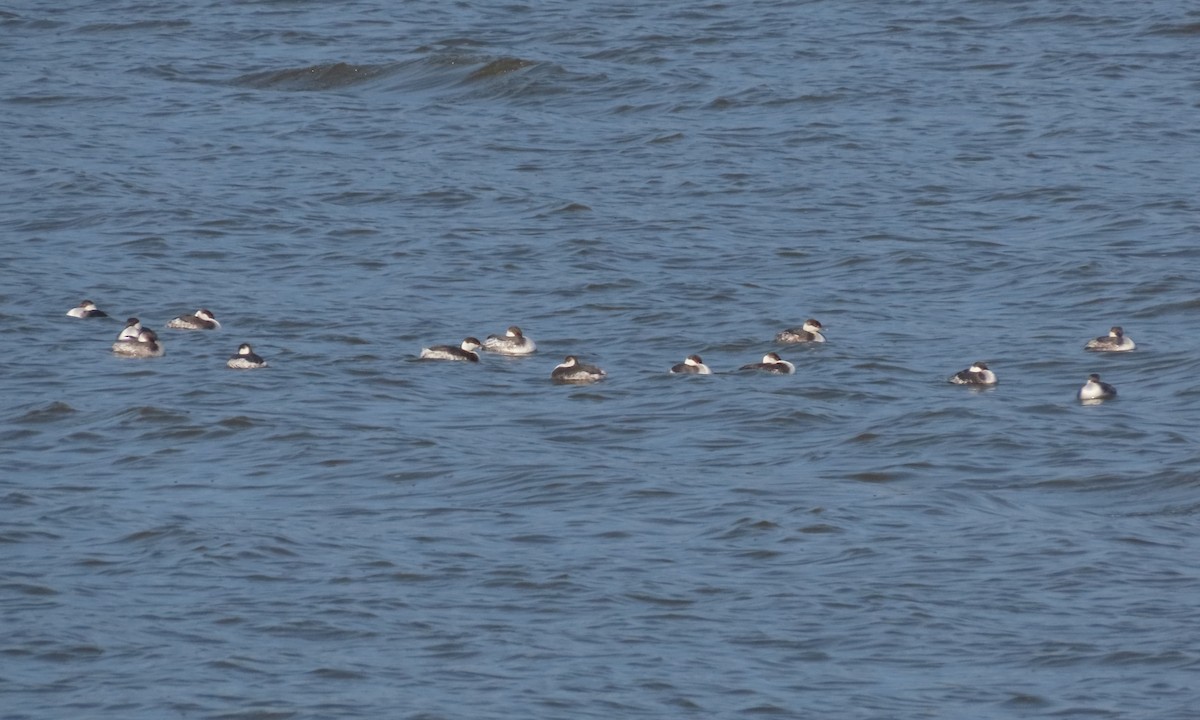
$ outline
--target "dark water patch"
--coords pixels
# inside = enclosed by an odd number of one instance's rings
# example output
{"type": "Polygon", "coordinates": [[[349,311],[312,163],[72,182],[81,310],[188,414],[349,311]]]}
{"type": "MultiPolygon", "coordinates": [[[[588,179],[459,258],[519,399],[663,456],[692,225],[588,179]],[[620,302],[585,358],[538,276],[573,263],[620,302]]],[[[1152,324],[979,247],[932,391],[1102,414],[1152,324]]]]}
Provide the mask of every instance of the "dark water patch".
{"type": "Polygon", "coordinates": [[[15,225],[14,229],[19,232],[24,233],[59,232],[77,230],[82,230],[95,227],[102,222],[102,215],[92,212],[82,212],[75,215],[58,219],[35,219],[15,225]]]}
{"type": "Polygon", "coordinates": [[[470,47],[475,48],[480,48],[488,46],[486,41],[471,37],[463,36],[461,37],[451,37],[440,40],[429,46],[420,46],[415,50],[419,52],[429,52],[433,50],[442,50],[448,48],[470,47]]]}
{"type": "MultiPolygon", "coordinates": [[[[0,497],[0,504],[17,507],[18,506],[31,506],[35,504],[35,498],[28,494],[20,492],[9,492],[0,497]]],[[[4,536],[10,539],[23,538],[27,536],[25,532],[13,532],[4,536]]]]}
{"type": "Polygon", "coordinates": [[[894,482],[899,481],[911,476],[911,473],[903,473],[878,470],[876,471],[863,471],[847,475],[847,478],[855,481],[874,484],[894,482]]]}
{"type": "Polygon", "coordinates": [[[73,445],[72,450],[77,451],[89,451],[98,449],[110,438],[99,433],[88,431],[80,431],[69,435],[64,438],[73,445]]]}
{"type": "Polygon", "coordinates": [[[225,672],[242,673],[254,675],[260,675],[265,674],[263,670],[253,667],[254,662],[248,658],[231,658],[221,660],[209,661],[208,665],[213,668],[225,672]]]}
{"type": "MultiPolygon", "coordinates": [[[[356,345],[369,345],[373,342],[368,338],[353,335],[333,334],[324,334],[316,336],[316,339],[335,344],[356,345]]],[[[360,355],[349,359],[362,362],[368,362],[378,360],[378,356],[368,355],[360,355]]]]}
{"type": "Polygon", "coordinates": [[[431,575],[407,572],[388,573],[385,577],[389,580],[404,584],[412,583],[439,582],[445,579],[440,575],[431,575]]]}
{"type": "Polygon", "coordinates": [[[319,679],[324,679],[340,681],[349,680],[363,680],[369,677],[367,674],[344,669],[328,668],[318,668],[310,672],[312,676],[319,679]]]}
{"type": "Polygon", "coordinates": [[[1197,660],[1193,654],[1176,651],[1167,651],[1155,653],[1149,653],[1133,651],[1120,651],[1105,655],[1100,659],[1100,663],[1120,665],[1158,665],[1193,666],[1197,660]]]}
{"type": "Polygon", "coordinates": [[[120,102],[128,99],[120,96],[106,95],[72,95],[50,94],[28,94],[7,96],[3,98],[3,102],[16,105],[49,106],[64,106],[77,107],[92,104],[107,104],[115,102],[120,102]]]}
{"type": "Polygon", "coordinates": [[[219,425],[226,428],[238,430],[254,427],[260,425],[267,424],[262,421],[251,417],[239,415],[229,417],[218,421],[219,425]]]}
{"type": "Polygon", "coordinates": [[[32,429],[12,429],[0,434],[0,440],[14,444],[19,441],[29,440],[40,436],[42,432],[32,429]]]}
{"type": "Polygon", "coordinates": [[[845,532],[844,529],[834,525],[821,523],[798,528],[798,532],[805,534],[818,534],[841,533],[845,532]]]}
{"type": "Polygon", "coordinates": [[[739,710],[739,713],[754,716],[789,716],[793,715],[794,711],[786,707],[768,704],[745,707],[739,710]]]}
{"type": "Polygon", "coordinates": [[[1191,36],[1200,35],[1200,22],[1192,23],[1168,24],[1164,23],[1154,24],[1144,32],[1144,34],[1154,36],[1191,36]]]}
{"type": "Polygon", "coordinates": [[[685,139],[686,135],[681,132],[677,132],[673,133],[660,135],[647,140],[648,143],[653,144],[667,144],[681,141],[685,139]]]}
{"type": "Polygon", "coordinates": [[[473,82],[497,77],[518,71],[537,64],[531,61],[510,57],[505,57],[492,60],[481,67],[471,72],[466,78],[466,82],[473,82]]]}
{"type": "Polygon", "coordinates": [[[0,592],[10,593],[28,596],[42,597],[58,595],[58,591],[52,588],[40,585],[21,583],[0,583],[0,592]]]}
{"type": "Polygon", "coordinates": [[[1002,705],[1009,706],[1017,708],[1045,708],[1054,705],[1051,701],[1041,696],[1022,693],[1014,693],[1002,705]]]}
{"type": "MultiPolygon", "coordinates": [[[[213,720],[285,720],[297,716],[297,711],[287,710],[274,707],[270,709],[253,709],[231,712],[220,712],[211,714],[207,716],[213,720]]],[[[274,706],[282,703],[269,703],[274,706]]],[[[247,703],[252,704],[267,704],[265,703],[247,703]]]]}
{"type": "Polygon", "coordinates": [[[541,107],[554,98],[568,97],[574,92],[582,92],[587,85],[602,83],[603,77],[588,78],[572,74],[559,65],[547,62],[536,62],[510,58],[491,61],[474,71],[457,86],[463,94],[455,98],[456,102],[470,101],[477,102],[506,101],[518,106],[541,107]]]}
{"type": "Polygon", "coordinates": [[[733,528],[720,533],[716,537],[723,540],[730,540],[735,538],[751,536],[758,536],[764,533],[770,533],[780,528],[776,523],[766,520],[755,521],[747,518],[743,518],[738,521],[733,528]]]}
{"type": "Polygon", "coordinates": [[[239,76],[230,81],[232,85],[257,89],[304,92],[337,90],[362,84],[393,74],[399,69],[400,65],[396,64],[371,65],[367,64],[351,64],[344,62],[333,63],[258,72],[239,76]]]}
{"type": "Polygon", "coordinates": [[[153,406],[141,406],[126,409],[115,416],[122,426],[129,426],[134,424],[147,423],[160,425],[175,424],[186,421],[188,414],[153,406]]]}
{"type": "Polygon", "coordinates": [[[93,557],[88,557],[77,560],[79,566],[103,572],[111,568],[126,571],[122,566],[122,561],[93,557]]]}
{"type": "MultiPolygon", "coordinates": [[[[387,191],[376,192],[356,190],[357,191],[347,191],[322,197],[322,201],[334,204],[348,206],[366,205],[376,203],[393,203],[401,200],[402,196],[395,192],[387,191]]],[[[360,235],[377,234],[375,230],[360,230],[352,235],[360,235]]],[[[340,237],[353,236],[345,230],[340,230],[334,237],[340,237]]]]}
{"type": "Polygon", "coordinates": [[[121,544],[156,544],[159,540],[171,538],[185,540],[194,537],[191,533],[177,526],[162,526],[155,528],[133,532],[114,541],[121,544]]]}
{"type": "Polygon", "coordinates": [[[189,27],[192,23],[187,20],[182,19],[178,20],[147,20],[125,23],[95,23],[81,26],[75,31],[81,33],[111,33],[132,31],[137,32],[163,29],[168,30],[175,30],[189,27]]]}
{"type": "MultiPolygon", "coordinates": [[[[207,250],[191,250],[183,254],[183,257],[193,260],[199,260],[218,261],[228,257],[228,253],[222,251],[205,249],[207,250]]],[[[222,236],[224,233],[204,233],[211,237],[222,236]]]]}
{"type": "Polygon", "coordinates": [[[665,607],[687,607],[695,604],[694,600],[683,598],[673,598],[657,596],[640,593],[627,593],[624,597],[641,604],[665,607]]]}
{"type": "Polygon", "coordinates": [[[126,251],[138,253],[151,257],[161,257],[163,253],[170,251],[171,247],[169,243],[164,237],[158,236],[146,236],[130,239],[119,243],[118,247],[126,251]]]}
{"type": "Polygon", "coordinates": [[[61,402],[54,402],[44,407],[31,410],[15,420],[19,423],[48,423],[57,421],[75,415],[77,411],[68,404],[61,402]]]}

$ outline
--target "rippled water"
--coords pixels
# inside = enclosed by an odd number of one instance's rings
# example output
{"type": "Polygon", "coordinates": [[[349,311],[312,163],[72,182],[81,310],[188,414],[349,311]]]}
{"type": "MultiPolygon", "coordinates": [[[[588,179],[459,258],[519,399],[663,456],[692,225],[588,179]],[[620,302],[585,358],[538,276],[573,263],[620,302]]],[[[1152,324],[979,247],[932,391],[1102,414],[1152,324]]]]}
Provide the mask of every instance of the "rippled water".
{"type": "Polygon", "coordinates": [[[0,361],[1,718],[383,718],[839,717],[844,718],[1193,718],[1200,629],[1197,271],[1200,258],[1200,81],[1195,62],[1200,13],[1183,3],[922,2],[598,3],[146,3],[13,6],[2,13],[0,361]],[[416,361],[420,347],[499,332],[515,322],[539,342],[539,354],[466,366],[416,361]],[[211,307],[225,327],[209,334],[162,330],[164,359],[117,359],[108,349],[126,315],[155,328],[196,307],[211,307]],[[610,378],[591,388],[552,386],[548,372],[568,352],[606,367],[610,378]],[[812,316],[829,327],[824,346],[777,348],[770,338],[812,316]],[[1087,355],[1081,345],[1118,323],[1139,343],[1135,353],[1087,355]],[[1001,384],[980,393],[944,381],[974,360],[987,360],[1001,384]],[[1117,401],[1082,408],[1073,394],[1092,371],[1121,389],[1117,401]],[[790,378],[730,372],[772,349],[797,364],[790,378]],[[272,367],[236,373],[223,365],[240,342],[251,342],[272,367]],[[664,370],[697,352],[719,373],[681,378],[664,370]],[[114,316],[106,321],[63,317],[84,296],[114,316]]]}

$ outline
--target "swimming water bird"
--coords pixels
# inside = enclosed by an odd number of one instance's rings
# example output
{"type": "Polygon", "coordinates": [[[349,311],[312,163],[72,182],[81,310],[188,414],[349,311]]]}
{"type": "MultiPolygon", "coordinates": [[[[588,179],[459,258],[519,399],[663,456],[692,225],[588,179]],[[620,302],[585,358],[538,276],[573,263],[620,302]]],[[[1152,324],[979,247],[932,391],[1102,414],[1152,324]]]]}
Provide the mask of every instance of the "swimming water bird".
{"type": "Polygon", "coordinates": [[[950,378],[948,381],[955,384],[980,386],[985,385],[993,385],[997,383],[997,378],[994,372],[989,369],[986,363],[982,362],[975,362],[969,368],[959,372],[950,378]]]}
{"type": "Polygon", "coordinates": [[[800,328],[793,328],[782,331],[777,334],[775,338],[776,342],[793,344],[813,342],[822,343],[826,341],[821,332],[823,328],[822,324],[818,321],[810,318],[804,322],[800,328]]]}
{"type": "Polygon", "coordinates": [[[85,299],[77,306],[69,310],[65,315],[76,318],[97,318],[108,317],[107,313],[100,310],[93,301],[85,299]]]}
{"type": "Polygon", "coordinates": [[[143,328],[138,318],[132,317],[127,319],[124,327],[120,332],[117,339],[118,341],[125,340],[136,340],[143,328]]]}
{"type": "Polygon", "coordinates": [[[794,364],[784,360],[775,352],[771,352],[764,355],[761,362],[744,365],[739,370],[754,370],[777,374],[793,374],[795,370],[794,364]]]}
{"type": "Polygon", "coordinates": [[[699,355],[689,355],[683,362],[675,365],[670,369],[670,373],[677,374],[700,374],[705,375],[712,374],[711,368],[704,364],[699,355]]]}
{"type": "Polygon", "coordinates": [[[1110,399],[1116,397],[1117,393],[1116,389],[1111,385],[1100,380],[1100,375],[1094,373],[1089,375],[1087,382],[1081,387],[1078,393],[1079,400],[1084,401],[1096,401],[1110,399]]]}
{"type": "Polygon", "coordinates": [[[253,352],[251,345],[244,343],[239,346],[237,354],[233,355],[228,359],[226,364],[228,368],[235,369],[254,369],[266,367],[267,363],[262,357],[253,352]]]}
{"type": "Polygon", "coordinates": [[[1136,345],[1132,339],[1125,336],[1123,330],[1120,326],[1115,326],[1110,329],[1108,336],[1098,337],[1089,341],[1085,346],[1085,350],[1114,352],[1129,351],[1135,349],[1136,345]]]}
{"type": "Polygon", "coordinates": [[[142,329],[135,340],[119,340],[112,345],[112,352],[120,356],[146,358],[163,356],[165,352],[155,332],[149,329],[142,329]]]}
{"type": "Polygon", "coordinates": [[[482,350],[507,355],[527,355],[536,351],[536,345],[532,339],[525,337],[521,329],[516,326],[510,326],[504,336],[489,335],[482,344],[482,350]]]}
{"type": "Polygon", "coordinates": [[[195,314],[191,315],[185,315],[172,319],[167,323],[167,327],[176,329],[199,330],[213,330],[220,329],[221,325],[210,310],[202,308],[197,310],[195,314]]]}
{"type": "Polygon", "coordinates": [[[423,348],[418,356],[422,359],[479,362],[479,356],[475,351],[482,347],[480,341],[473,337],[466,337],[459,346],[439,345],[423,348]]]}
{"type": "Polygon", "coordinates": [[[596,382],[606,377],[606,372],[598,367],[581,363],[574,355],[567,355],[563,362],[556,366],[551,373],[551,379],[557,383],[582,384],[596,382]]]}

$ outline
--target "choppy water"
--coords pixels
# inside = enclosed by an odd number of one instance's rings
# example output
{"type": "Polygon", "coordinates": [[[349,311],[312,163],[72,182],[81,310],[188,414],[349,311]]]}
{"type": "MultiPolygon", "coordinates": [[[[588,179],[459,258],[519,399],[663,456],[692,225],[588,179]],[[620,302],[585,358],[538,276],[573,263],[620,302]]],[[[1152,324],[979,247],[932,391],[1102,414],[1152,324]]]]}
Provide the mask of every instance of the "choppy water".
{"type": "Polygon", "coordinates": [[[142,3],[8,6],[1,14],[0,363],[1,718],[383,718],[837,717],[842,718],[1192,718],[1200,701],[1198,354],[1200,13],[1185,3],[915,2],[595,3],[142,3]],[[542,348],[532,359],[485,358],[479,367],[416,362],[420,346],[496,332],[517,322],[542,348]],[[115,359],[107,348],[128,314],[153,327],[204,305],[226,325],[216,333],[163,332],[164,359],[115,359]],[[610,379],[588,388],[552,387],[548,372],[568,352],[606,367],[610,379]],[[826,346],[775,348],[772,334],[812,316],[829,326],[826,346]],[[1139,343],[1136,353],[1092,356],[1080,347],[1118,323],[1139,343]],[[798,365],[792,378],[728,373],[774,348],[798,365]],[[1001,384],[982,393],[944,382],[975,359],[989,361],[1001,384]],[[1082,408],[1072,397],[1090,371],[1119,386],[1118,401],[1082,408]],[[239,374],[222,365],[240,342],[251,342],[273,367],[239,374]],[[721,373],[710,377],[668,377],[665,369],[696,352],[721,373]],[[78,322],[62,314],[88,296],[116,319],[78,322]]]}

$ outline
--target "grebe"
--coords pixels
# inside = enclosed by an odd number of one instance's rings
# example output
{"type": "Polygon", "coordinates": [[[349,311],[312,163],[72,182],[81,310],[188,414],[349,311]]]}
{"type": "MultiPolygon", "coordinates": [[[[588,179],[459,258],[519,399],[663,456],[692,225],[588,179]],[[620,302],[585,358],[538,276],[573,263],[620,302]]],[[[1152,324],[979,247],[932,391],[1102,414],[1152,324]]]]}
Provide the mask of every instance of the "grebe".
{"type": "Polygon", "coordinates": [[[1094,373],[1089,375],[1087,382],[1081,387],[1078,393],[1078,398],[1082,401],[1096,401],[1110,399],[1116,397],[1117,393],[1116,389],[1111,385],[1100,380],[1100,375],[1094,373]]]}
{"type": "Polygon", "coordinates": [[[100,310],[93,301],[85,299],[77,306],[69,310],[65,315],[76,318],[97,318],[108,317],[107,313],[100,310]]]}
{"type": "Polygon", "coordinates": [[[825,337],[820,333],[823,328],[821,323],[814,319],[807,319],[800,328],[795,328],[784,330],[777,334],[775,338],[776,342],[787,343],[792,344],[814,342],[821,343],[825,342],[825,337]]]}
{"type": "Polygon", "coordinates": [[[764,355],[761,362],[749,364],[742,366],[739,370],[755,370],[778,374],[793,374],[795,370],[794,364],[784,360],[776,353],[771,352],[764,355]]]}
{"type": "Polygon", "coordinates": [[[1123,330],[1120,326],[1114,326],[1110,330],[1108,335],[1095,338],[1089,341],[1085,346],[1085,350],[1116,352],[1129,351],[1134,350],[1136,346],[1133,340],[1124,335],[1123,330]]]}
{"type": "Polygon", "coordinates": [[[143,329],[134,340],[119,340],[112,345],[112,350],[115,354],[127,357],[149,358],[163,356],[165,351],[159,342],[156,334],[153,330],[143,329]]]}
{"type": "Polygon", "coordinates": [[[191,315],[184,315],[173,319],[167,323],[167,327],[176,329],[199,330],[213,330],[220,329],[221,325],[210,310],[202,308],[197,310],[195,314],[191,315]]]}
{"type": "Polygon", "coordinates": [[[689,355],[683,362],[675,365],[669,371],[674,374],[701,374],[703,375],[712,374],[711,368],[704,364],[699,355],[689,355]]]}
{"type": "Polygon", "coordinates": [[[581,384],[595,382],[603,379],[606,375],[605,371],[595,366],[583,364],[574,355],[567,355],[563,362],[556,366],[551,374],[551,378],[554,382],[561,383],[581,384]]]}
{"type": "Polygon", "coordinates": [[[226,364],[228,368],[235,369],[254,369],[266,367],[267,363],[262,357],[253,352],[251,345],[244,343],[239,346],[237,354],[230,357],[226,364]]]}
{"type": "Polygon", "coordinates": [[[504,336],[489,335],[482,344],[482,350],[507,355],[527,355],[535,352],[536,348],[534,341],[524,336],[522,330],[516,326],[510,326],[504,336]]]}
{"type": "Polygon", "coordinates": [[[136,340],[143,328],[138,318],[132,317],[127,319],[125,326],[119,333],[117,340],[136,340]]]}
{"type": "Polygon", "coordinates": [[[480,357],[475,351],[482,347],[480,341],[473,337],[466,337],[459,346],[437,345],[421,349],[419,357],[423,359],[478,362],[480,357]]]}
{"type": "Polygon", "coordinates": [[[994,372],[990,370],[985,362],[980,361],[972,364],[969,368],[959,372],[949,379],[950,383],[965,385],[974,385],[978,386],[987,385],[993,385],[997,383],[997,378],[994,372]]]}

